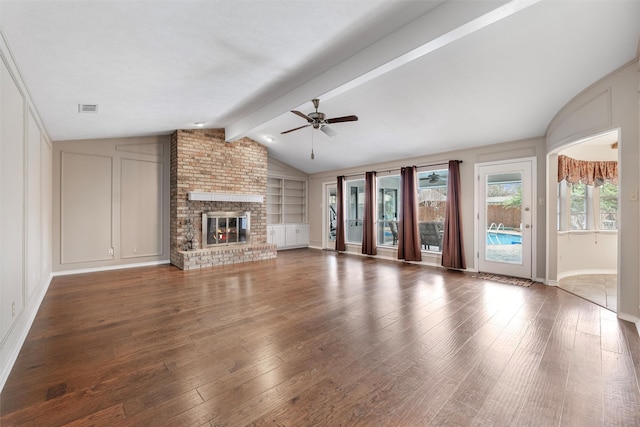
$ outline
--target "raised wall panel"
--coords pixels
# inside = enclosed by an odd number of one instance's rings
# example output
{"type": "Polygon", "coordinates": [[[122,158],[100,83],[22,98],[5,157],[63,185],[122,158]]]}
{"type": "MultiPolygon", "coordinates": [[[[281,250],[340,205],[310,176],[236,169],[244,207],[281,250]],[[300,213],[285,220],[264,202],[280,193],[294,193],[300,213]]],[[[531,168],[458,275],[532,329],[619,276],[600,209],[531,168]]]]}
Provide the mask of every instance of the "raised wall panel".
{"type": "Polygon", "coordinates": [[[93,155],[62,152],[61,185],[61,264],[91,261],[108,260],[113,258],[112,250],[112,158],[93,155]]]}
{"type": "Polygon", "coordinates": [[[25,159],[24,148],[25,101],[23,96],[3,61],[0,60],[0,342],[4,341],[13,323],[18,317],[24,306],[24,207],[25,203],[24,170],[25,159]]]}
{"type": "Polygon", "coordinates": [[[41,181],[41,131],[31,111],[30,110],[28,115],[27,138],[27,232],[27,296],[30,298],[33,293],[37,288],[42,279],[41,263],[42,259],[41,242],[42,236],[41,181]]]}
{"type": "Polygon", "coordinates": [[[136,160],[130,159],[122,159],[121,168],[121,256],[125,258],[158,255],[162,254],[163,246],[162,236],[163,216],[163,164],[158,162],[136,160]]]}
{"type": "Polygon", "coordinates": [[[52,270],[52,203],[53,199],[52,170],[53,148],[46,138],[43,134],[41,137],[41,148],[40,152],[41,156],[40,165],[41,171],[40,175],[41,179],[41,232],[39,244],[41,252],[41,274],[44,279],[52,270]]]}

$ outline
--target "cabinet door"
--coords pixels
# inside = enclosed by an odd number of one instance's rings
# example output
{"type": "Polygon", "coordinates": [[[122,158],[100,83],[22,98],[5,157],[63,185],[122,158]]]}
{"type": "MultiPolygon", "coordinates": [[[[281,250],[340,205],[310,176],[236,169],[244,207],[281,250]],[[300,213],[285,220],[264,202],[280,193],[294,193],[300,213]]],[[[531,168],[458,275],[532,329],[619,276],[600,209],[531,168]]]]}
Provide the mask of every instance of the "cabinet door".
{"type": "Polygon", "coordinates": [[[309,225],[307,224],[300,224],[298,227],[297,242],[299,245],[303,245],[307,246],[309,243],[309,225]]]}
{"type": "Polygon", "coordinates": [[[284,226],[267,226],[267,242],[272,244],[276,244],[278,248],[285,246],[285,230],[284,226]]]}
{"type": "Polygon", "coordinates": [[[286,246],[304,246],[308,245],[309,236],[309,230],[307,224],[287,224],[286,227],[286,246]]]}
{"type": "Polygon", "coordinates": [[[296,224],[289,224],[284,227],[286,227],[285,240],[285,244],[288,246],[293,246],[297,245],[298,239],[298,232],[299,234],[298,225],[296,224]]]}
{"type": "Polygon", "coordinates": [[[272,244],[274,244],[274,230],[272,226],[267,226],[267,243],[272,244]]]}

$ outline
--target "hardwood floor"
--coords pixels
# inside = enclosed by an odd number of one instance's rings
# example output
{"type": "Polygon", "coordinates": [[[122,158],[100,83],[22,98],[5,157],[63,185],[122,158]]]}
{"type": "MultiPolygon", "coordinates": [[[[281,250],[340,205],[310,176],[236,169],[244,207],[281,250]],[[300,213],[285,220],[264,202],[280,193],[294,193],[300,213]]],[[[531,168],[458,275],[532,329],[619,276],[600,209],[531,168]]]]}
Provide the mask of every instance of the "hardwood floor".
{"type": "Polygon", "coordinates": [[[278,252],[278,259],[188,272],[164,266],[57,277],[53,281],[0,398],[1,426],[116,426],[364,425],[416,426],[421,425],[528,425],[551,426],[640,425],[640,340],[634,325],[617,319],[614,313],[557,288],[538,285],[527,288],[481,280],[460,272],[308,249],[278,252]]]}

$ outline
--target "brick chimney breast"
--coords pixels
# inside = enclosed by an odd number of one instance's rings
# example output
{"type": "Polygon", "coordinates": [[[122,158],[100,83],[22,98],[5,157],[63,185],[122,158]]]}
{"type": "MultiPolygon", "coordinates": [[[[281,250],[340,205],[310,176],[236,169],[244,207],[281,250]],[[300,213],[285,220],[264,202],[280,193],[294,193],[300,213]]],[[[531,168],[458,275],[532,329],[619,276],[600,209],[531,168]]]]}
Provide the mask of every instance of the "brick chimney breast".
{"type": "Polygon", "coordinates": [[[188,201],[188,191],[256,195],[263,195],[266,201],[268,149],[247,137],[229,144],[225,140],[224,129],[198,129],[196,130],[175,130],[171,139],[170,204],[170,241],[171,263],[182,269],[188,269],[273,258],[277,255],[275,246],[267,243],[266,203],[196,201],[188,201]],[[212,211],[251,211],[251,229],[250,242],[245,245],[229,246],[202,250],[201,239],[202,213],[212,211]],[[190,227],[189,222],[195,231],[192,250],[185,250],[186,239],[185,234],[190,227]]]}

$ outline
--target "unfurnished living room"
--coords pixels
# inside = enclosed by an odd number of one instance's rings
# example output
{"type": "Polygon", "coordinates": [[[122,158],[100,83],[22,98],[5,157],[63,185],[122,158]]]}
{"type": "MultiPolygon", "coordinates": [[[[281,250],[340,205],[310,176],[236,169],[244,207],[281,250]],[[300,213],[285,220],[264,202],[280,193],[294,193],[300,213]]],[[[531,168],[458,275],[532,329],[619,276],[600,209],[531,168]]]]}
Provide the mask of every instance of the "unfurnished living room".
{"type": "Polygon", "coordinates": [[[565,426],[640,425],[640,0],[514,0],[510,1],[344,0],[183,0],[0,0],[0,426],[352,426],[502,425],[565,426]]]}

